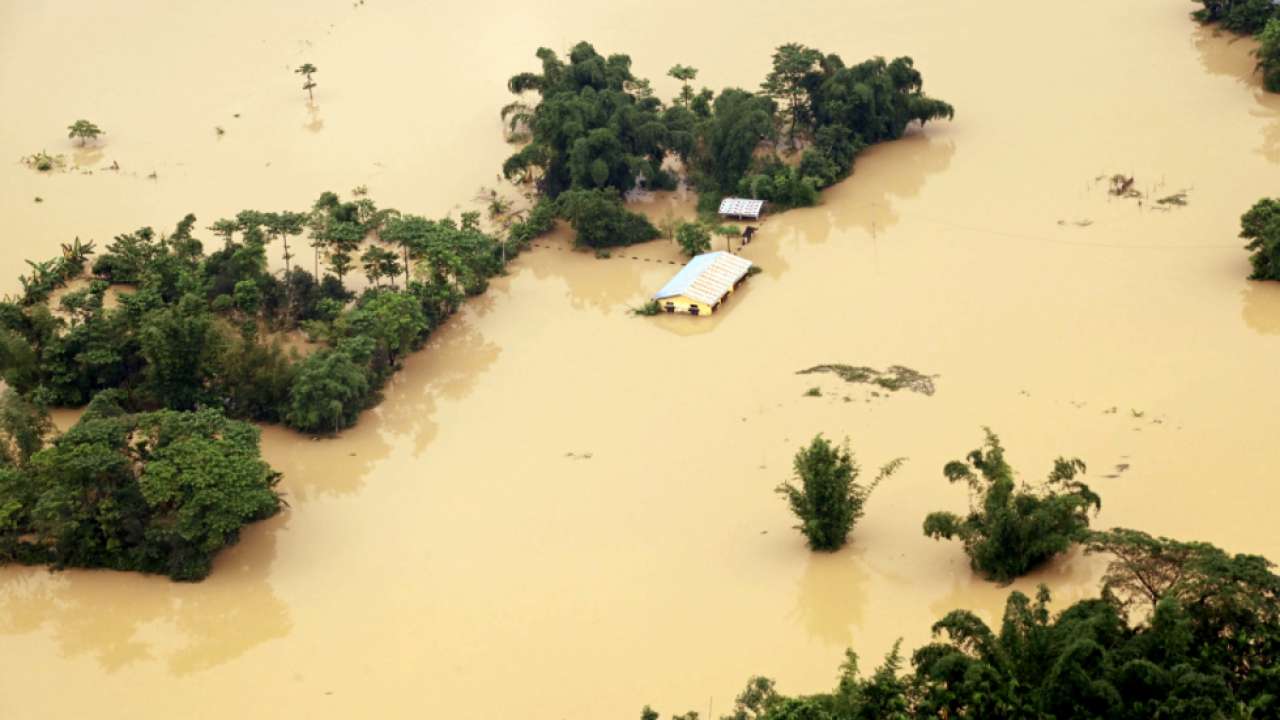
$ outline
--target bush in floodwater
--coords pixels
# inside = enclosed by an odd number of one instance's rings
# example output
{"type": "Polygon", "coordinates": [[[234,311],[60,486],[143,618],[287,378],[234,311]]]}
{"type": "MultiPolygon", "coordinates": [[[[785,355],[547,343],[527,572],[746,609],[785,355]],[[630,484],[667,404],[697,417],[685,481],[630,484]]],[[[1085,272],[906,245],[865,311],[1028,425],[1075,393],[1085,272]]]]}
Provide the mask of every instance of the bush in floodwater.
{"type": "Polygon", "coordinates": [[[1263,82],[1266,89],[1271,92],[1280,92],[1280,19],[1271,18],[1259,36],[1260,45],[1256,52],[1258,59],[1257,68],[1263,72],[1263,82]]]}
{"type": "Polygon", "coordinates": [[[711,247],[710,240],[710,234],[705,227],[697,223],[690,223],[686,222],[680,224],[675,231],[676,239],[683,253],[690,257],[710,251],[711,247]]]}
{"type": "Polygon", "coordinates": [[[819,434],[811,442],[809,446],[798,450],[794,460],[794,468],[800,487],[784,481],[775,491],[784,496],[801,524],[796,526],[807,538],[809,546],[814,550],[833,551],[843,546],[849,533],[864,513],[864,505],[870,494],[881,481],[895,472],[904,461],[901,457],[885,465],[871,483],[864,485],[857,482],[861,470],[847,446],[837,447],[819,434]]]}
{"type": "Polygon", "coordinates": [[[1086,538],[1088,534],[1090,509],[1100,510],[1101,498],[1075,476],[1086,471],[1085,463],[1078,459],[1057,458],[1045,484],[1037,488],[1015,486],[1013,469],[1006,463],[999,439],[990,429],[986,429],[985,447],[970,452],[965,462],[953,461],[945,466],[944,473],[950,482],[964,481],[970,486],[972,510],[964,519],[950,512],[931,512],[924,521],[924,534],[937,539],[960,538],[974,569],[994,580],[1006,582],[1020,576],[1086,538]]]}
{"type": "Polygon", "coordinates": [[[1253,252],[1250,259],[1253,269],[1249,279],[1258,280],[1280,280],[1280,200],[1264,197],[1242,216],[1240,237],[1250,240],[1245,249],[1253,252]]]}

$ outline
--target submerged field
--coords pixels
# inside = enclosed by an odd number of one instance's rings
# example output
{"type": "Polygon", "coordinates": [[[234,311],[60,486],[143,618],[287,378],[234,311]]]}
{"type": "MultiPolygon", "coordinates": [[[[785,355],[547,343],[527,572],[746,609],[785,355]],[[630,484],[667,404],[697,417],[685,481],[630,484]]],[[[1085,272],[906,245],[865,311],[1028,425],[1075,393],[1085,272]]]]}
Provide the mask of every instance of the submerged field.
{"type": "MultiPolygon", "coordinates": [[[[822,205],[769,218],[743,254],[764,269],[713,318],[629,316],[671,274],[677,250],[663,240],[600,259],[570,251],[564,234],[542,240],[414,356],[356,428],[328,441],[267,427],[263,454],[281,472],[290,510],[250,528],[200,585],[118,573],[0,567],[0,714],[14,718],[296,716],[632,718],[646,702],[671,710],[725,711],[749,674],[769,674],[789,693],[828,688],[846,646],[872,664],[900,637],[908,648],[927,640],[929,623],[957,606],[997,619],[1009,590],[973,577],[959,544],[928,541],[919,528],[929,510],[965,508],[964,489],[947,485],[940,468],[979,444],[983,424],[999,432],[1024,477],[1041,479],[1057,454],[1081,456],[1104,503],[1096,527],[1124,526],[1280,558],[1269,510],[1278,501],[1272,450],[1280,413],[1269,381],[1280,359],[1280,285],[1250,283],[1237,218],[1256,198],[1273,192],[1280,162],[1280,103],[1252,78],[1251,44],[1195,26],[1187,3],[1153,0],[1040,8],[1017,2],[823,3],[803,13],[784,6],[513,4],[443,7],[377,0],[316,5],[305,15],[246,2],[177,10],[149,1],[70,9],[0,1],[0,157],[0,213],[8,230],[0,287],[12,293],[25,258],[51,257],[72,236],[105,241],[144,224],[167,228],[191,211],[205,224],[244,207],[303,207],[321,192],[364,184],[386,204],[433,217],[470,208],[507,153],[497,115],[510,73],[534,66],[533,50],[590,40],[603,52],[627,52],[664,97],[677,88],[664,69],[679,61],[700,67],[699,84],[756,84],[775,45],[796,40],[854,58],[908,54],[958,116],[860,155],[854,176],[824,194],[822,205]],[[793,452],[816,432],[848,437],[866,467],[905,455],[909,463],[877,491],[845,551],[810,554],[773,486],[788,477],[793,452]],[[796,371],[822,363],[909,367],[936,376],[936,394],[886,393],[796,371]],[[1108,195],[1106,175],[1129,174],[1152,199],[1186,189],[1188,205],[1165,210],[1108,195]],[[61,128],[87,115],[108,132],[99,150],[77,150],[61,128]],[[43,148],[91,170],[39,175],[16,161],[43,148]],[[290,68],[307,61],[319,66],[316,107],[309,108],[290,68]],[[753,20],[710,42],[709,29],[746,10],[753,20]]],[[[1094,591],[1101,563],[1073,555],[1013,585],[1050,584],[1058,606],[1094,591]]]]}

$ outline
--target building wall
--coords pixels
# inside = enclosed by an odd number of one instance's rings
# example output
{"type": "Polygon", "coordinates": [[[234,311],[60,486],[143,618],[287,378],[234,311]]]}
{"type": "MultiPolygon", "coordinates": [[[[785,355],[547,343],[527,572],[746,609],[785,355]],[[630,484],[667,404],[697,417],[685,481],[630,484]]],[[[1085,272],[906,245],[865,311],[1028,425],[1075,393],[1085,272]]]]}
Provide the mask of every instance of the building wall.
{"type": "Polygon", "coordinates": [[[675,314],[690,314],[690,306],[698,306],[699,315],[708,315],[712,313],[712,309],[710,305],[693,300],[683,295],[664,299],[659,301],[659,305],[665,313],[669,306],[673,306],[675,314]]]}

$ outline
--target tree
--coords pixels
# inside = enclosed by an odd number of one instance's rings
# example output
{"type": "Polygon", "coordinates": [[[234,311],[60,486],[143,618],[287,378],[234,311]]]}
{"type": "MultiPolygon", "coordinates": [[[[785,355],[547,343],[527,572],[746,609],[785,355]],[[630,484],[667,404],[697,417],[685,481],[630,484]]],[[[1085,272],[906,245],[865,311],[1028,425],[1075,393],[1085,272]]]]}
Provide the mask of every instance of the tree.
{"type": "Polygon", "coordinates": [[[314,102],[313,88],[317,86],[312,77],[314,73],[318,72],[317,67],[310,63],[304,63],[293,71],[305,77],[303,89],[307,91],[310,101],[314,102]]]}
{"type": "Polygon", "coordinates": [[[750,169],[756,149],[762,141],[773,136],[775,105],[769,98],[757,96],[740,89],[732,88],[723,91],[715,98],[710,119],[701,124],[701,141],[694,161],[702,174],[699,184],[701,190],[732,194],[737,188],[740,180],[750,169]]]}
{"type": "Polygon", "coordinates": [[[359,412],[367,406],[371,389],[369,378],[365,370],[348,351],[324,349],[309,355],[298,364],[296,377],[291,388],[288,408],[283,416],[289,426],[302,431],[327,433],[334,432],[354,424],[359,412]]]}
{"type": "Polygon", "coordinates": [[[789,140],[794,147],[798,132],[803,128],[807,128],[812,113],[806,106],[806,85],[810,74],[823,57],[821,52],[796,43],[788,43],[777,48],[773,56],[772,69],[761,86],[763,91],[772,98],[785,101],[790,118],[788,125],[789,140]]]}
{"type": "Polygon", "coordinates": [[[166,574],[176,580],[198,580],[208,575],[215,553],[235,541],[242,525],[273,515],[282,504],[274,489],[279,477],[259,456],[259,431],[252,425],[227,419],[215,409],[189,413],[167,411],[129,415],[112,398],[93,404],[78,423],[48,447],[33,454],[26,468],[0,467],[0,560],[68,566],[99,567],[166,574]]]}
{"type": "Polygon", "coordinates": [[[1280,92],[1280,18],[1271,17],[1267,22],[1259,37],[1260,44],[1256,52],[1258,59],[1257,67],[1262,71],[1264,87],[1271,92],[1280,92]]]}
{"type": "Polygon", "coordinates": [[[776,492],[784,496],[801,524],[796,526],[806,537],[811,549],[823,551],[835,551],[844,545],[848,534],[864,513],[864,505],[870,494],[881,481],[895,472],[904,461],[901,457],[885,465],[871,483],[864,485],[857,483],[860,469],[847,446],[837,448],[819,434],[813,439],[808,447],[799,449],[794,460],[794,472],[800,483],[799,488],[786,481],[776,488],[776,492]]]}
{"type": "Polygon", "coordinates": [[[141,354],[147,364],[147,386],[155,399],[171,409],[192,410],[205,396],[206,385],[216,372],[218,358],[225,342],[204,302],[194,295],[186,295],[174,306],[156,310],[146,317],[140,330],[141,354]]]}
{"type": "Polygon", "coordinates": [[[679,101],[684,108],[688,109],[694,97],[694,93],[689,83],[697,77],[698,70],[690,66],[685,66],[680,64],[676,64],[669,69],[667,75],[682,82],[682,88],[679,97],[679,101]]]}
{"type": "Polygon", "coordinates": [[[569,221],[576,233],[575,243],[595,248],[629,245],[657,238],[661,234],[645,217],[626,210],[616,190],[610,189],[578,189],[565,192],[557,201],[558,214],[569,221]]]}
{"type": "Polygon", "coordinates": [[[11,465],[21,468],[26,466],[33,455],[45,446],[45,439],[53,432],[54,428],[46,408],[21,396],[18,392],[11,388],[6,388],[0,396],[0,465],[11,465]]]}
{"type": "Polygon", "coordinates": [[[938,539],[960,538],[974,569],[994,580],[1008,582],[1087,538],[1090,508],[1100,510],[1101,498],[1075,476],[1086,471],[1085,463],[1078,459],[1057,458],[1046,482],[1038,488],[1015,485],[1012,468],[1004,461],[1004,450],[995,434],[987,427],[984,447],[970,452],[966,462],[952,461],[945,466],[944,474],[950,482],[965,482],[970,488],[972,510],[964,519],[950,512],[930,513],[924,522],[925,535],[938,539]]]}
{"type": "Polygon", "coordinates": [[[98,126],[87,120],[81,119],[76,121],[68,127],[69,132],[68,137],[72,139],[79,139],[79,145],[84,146],[86,141],[95,140],[104,133],[98,126]]]}
{"type": "Polygon", "coordinates": [[[1242,216],[1240,237],[1250,241],[1244,248],[1253,252],[1250,259],[1253,269],[1249,279],[1258,280],[1280,280],[1280,199],[1264,198],[1257,202],[1242,216]]]}
{"type": "Polygon", "coordinates": [[[710,235],[706,228],[697,223],[681,222],[676,231],[676,239],[683,253],[690,257],[710,251],[710,235]]]}

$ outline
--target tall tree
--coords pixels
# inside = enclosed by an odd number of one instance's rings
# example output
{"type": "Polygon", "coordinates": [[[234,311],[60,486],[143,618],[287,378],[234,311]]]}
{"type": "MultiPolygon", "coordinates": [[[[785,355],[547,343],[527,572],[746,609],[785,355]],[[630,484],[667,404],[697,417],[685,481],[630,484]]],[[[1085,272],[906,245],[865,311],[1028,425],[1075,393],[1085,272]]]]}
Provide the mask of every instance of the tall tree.
{"type": "Polygon", "coordinates": [[[318,71],[317,67],[310,63],[305,63],[294,70],[295,73],[305,77],[303,89],[307,91],[310,101],[314,103],[314,97],[313,90],[317,85],[313,79],[313,75],[318,71]]]}
{"type": "Polygon", "coordinates": [[[698,70],[694,67],[677,64],[669,69],[667,75],[682,82],[682,88],[679,97],[679,101],[684,108],[688,109],[694,97],[694,93],[689,83],[697,77],[698,70]]]}
{"type": "Polygon", "coordinates": [[[788,43],[777,48],[773,56],[772,69],[762,85],[763,91],[771,97],[784,101],[790,117],[788,128],[788,138],[794,148],[798,131],[808,127],[810,112],[806,105],[806,81],[822,58],[821,52],[797,43],[788,43]]]}

